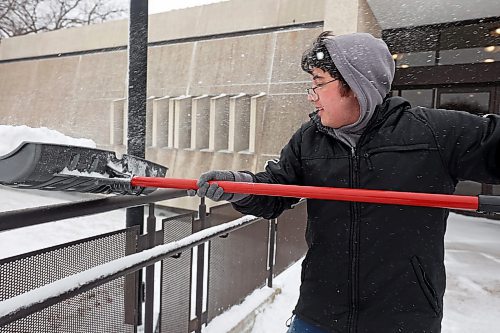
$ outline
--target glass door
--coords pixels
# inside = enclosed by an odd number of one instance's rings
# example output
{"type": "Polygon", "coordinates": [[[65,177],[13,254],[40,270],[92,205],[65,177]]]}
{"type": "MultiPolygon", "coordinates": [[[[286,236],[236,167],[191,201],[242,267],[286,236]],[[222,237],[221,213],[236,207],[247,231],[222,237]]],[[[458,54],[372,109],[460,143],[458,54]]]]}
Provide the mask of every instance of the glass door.
{"type": "Polygon", "coordinates": [[[438,108],[465,111],[476,114],[481,115],[493,113],[499,114],[500,113],[497,106],[495,95],[496,91],[496,87],[471,87],[469,88],[437,88],[437,94],[436,107],[438,108]]]}
{"type": "MultiPolygon", "coordinates": [[[[500,94],[498,87],[494,86],[490,87],[450,88],[438,88],[436,98],[436,108],[466,111],[478,115],[493,114],[500,114],[499,109],[498,93],[500,94]]],[[[462,181],[458,183],[455,194],[462,194],[471,195],[484,194],[491,195],[498,192],[499,187],[488,184],[481,184],[469,181],[462,181]]]]}

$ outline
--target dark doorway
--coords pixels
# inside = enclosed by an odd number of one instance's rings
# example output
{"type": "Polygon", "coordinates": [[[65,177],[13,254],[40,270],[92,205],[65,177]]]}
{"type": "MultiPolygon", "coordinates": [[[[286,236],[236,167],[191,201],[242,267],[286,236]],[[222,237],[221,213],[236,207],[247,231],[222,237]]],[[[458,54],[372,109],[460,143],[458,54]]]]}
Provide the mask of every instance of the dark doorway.
{"type": "Polygon", "coordinates": [[[465,111],[482,116],[483,115],[491,113],[498,113],[494,106],[495,87],[472,87],[468,88],[438,88],[437,91],[436,107],[439,108],[465,111]]]}

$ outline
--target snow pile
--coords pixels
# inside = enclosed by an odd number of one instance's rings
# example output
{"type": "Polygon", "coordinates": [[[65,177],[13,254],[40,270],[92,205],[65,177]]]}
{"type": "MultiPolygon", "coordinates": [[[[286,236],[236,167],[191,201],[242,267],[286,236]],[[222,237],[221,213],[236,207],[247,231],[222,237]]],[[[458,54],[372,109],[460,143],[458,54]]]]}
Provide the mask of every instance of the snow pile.
{"type": "Polygon", "coordinates": [[[64,144],[76,146],[95,148],[96,144],[93,140],[80,138],[75,138],[69,137],[57,131],[43,127],[39,128],[32,128],[24,125],[20,126],[16,126],[0,125],[0,131],[2,139],[0,142],[0,156],[7,154],[19,146],[24,141],[64,144]]]}

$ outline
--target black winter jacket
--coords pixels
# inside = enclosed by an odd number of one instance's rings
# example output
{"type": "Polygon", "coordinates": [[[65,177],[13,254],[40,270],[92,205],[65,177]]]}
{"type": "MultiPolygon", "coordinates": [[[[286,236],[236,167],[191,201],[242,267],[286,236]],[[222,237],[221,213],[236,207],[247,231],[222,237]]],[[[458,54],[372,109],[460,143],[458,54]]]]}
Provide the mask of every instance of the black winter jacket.
{"type": "MultiPolygon", "coordinates": [[[[444,239],[448,209],[318,200],[307,200],[308,217],[306,235],[308,251],[302,265],[300,296],[294,312],[303,320],[314,323],[331,332],[440,332],[445,288],[444,239]]],[[[279,160],[267,164],[265,171],[254,175],[255,182],[452,194],[458,180],[471,180],[486,183],[500,183],[500,170],[497,150],[500,140],[500,116],[480,117],[463,112],[410,107],[408,102],[398,97],[391,97],[379,106],[354,150],[327,134],[320,132],[312,121],[305,124],[296,132],[282,151],[279,160]]],[[[239,212],[273,219],[297,200],[288,198],[251,196],[233,204],[239,212]]]]}

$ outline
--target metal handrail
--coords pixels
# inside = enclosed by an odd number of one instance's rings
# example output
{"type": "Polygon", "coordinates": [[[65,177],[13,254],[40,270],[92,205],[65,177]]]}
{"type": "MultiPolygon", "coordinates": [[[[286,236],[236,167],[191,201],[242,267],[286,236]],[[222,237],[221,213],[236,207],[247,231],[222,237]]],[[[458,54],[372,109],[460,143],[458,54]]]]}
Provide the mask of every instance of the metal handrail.
{"type": "Polygon", "coordinates": [[[0,232],[8,230],[30,226],[72,218],[101,213],[123,208],[140,206],[151,203],[186,196],[186,190],[181,190],[165,189],[163,190],[158,190],[146,196],[118,196],[68,203],[58,204],[39,207],[22,209],[5,212],[0,213],[0,232]]]}
{"type": "Polygon", "coordinates": [[[0,326],[3,326],[65,300],[120,277],[137,271],[152,264],[204,243],[216,237],[224,235],[262,220],[252,216],[245,216],[234,221],[202,230],[173,243],[165,244],[106,263],[43,286],[6,300],[0,303],[0,326]]]}

